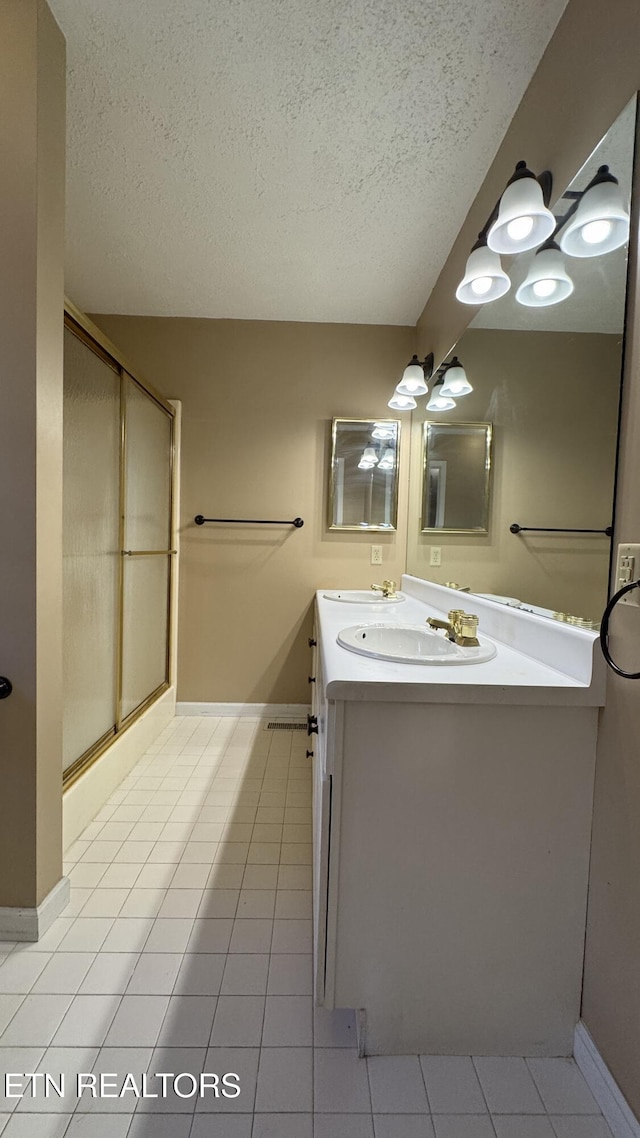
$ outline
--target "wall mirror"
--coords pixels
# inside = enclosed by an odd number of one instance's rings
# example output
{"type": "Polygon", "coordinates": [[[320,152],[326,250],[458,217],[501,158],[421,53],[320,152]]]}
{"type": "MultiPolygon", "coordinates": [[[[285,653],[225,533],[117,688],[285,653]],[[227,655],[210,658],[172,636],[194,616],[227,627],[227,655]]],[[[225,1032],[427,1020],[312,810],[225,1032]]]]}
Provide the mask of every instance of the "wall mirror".
{"type": "MultiPolygon", "coordinates": [[[[410,512],[407,562],[410,573],[443,583],[452,579],[469,586],[472,592],[521,603],[545,615],[562,612],[598,621],[606,604],[611,541],[605,531],[612,521],[627,276],[627,245],[591,257],[561,254],[574,291],[561,302],[534,307],[519,303],[515,293],[528,276],[535,252],[502,259],[512,285],[503,297],[481,306],[455,348],[473,391],[458,398],[451,410],[426,411],[426,396],[412,414],[410,512]],[[494,425],[488,533],[435,533],[426,526],[436,507],[424,500],[422,471],[424,420],[441,424],[486,421],[494,425]],[[430,567],[431,544],[441,547],[441,568],[430,567]]],[[[567,188],[571,194],[583,190],[604,163],[618,180],[626,208],[631,199],[636,113],[636,98],[626,107],[567,188]]],[[[570,201],[563,186],[555,186],[551,206],[557,219],[565,214],[570,201]]]]}
{"type": "Polygon", "coordinates": [[[337,418],[333,420],[329,504],[329,528],[333,530],[372,531],[394,531],[397,524],[398,464],[400,425],[399,420],[353,420],[337,418]]]}
{"type": "Polygon", "coordinates": [[[423,426],[423,489],[422,532],[439,531],[449,533],[488,533],[492,427],[490,423],[447,423],[425,422],[423,426]]]}

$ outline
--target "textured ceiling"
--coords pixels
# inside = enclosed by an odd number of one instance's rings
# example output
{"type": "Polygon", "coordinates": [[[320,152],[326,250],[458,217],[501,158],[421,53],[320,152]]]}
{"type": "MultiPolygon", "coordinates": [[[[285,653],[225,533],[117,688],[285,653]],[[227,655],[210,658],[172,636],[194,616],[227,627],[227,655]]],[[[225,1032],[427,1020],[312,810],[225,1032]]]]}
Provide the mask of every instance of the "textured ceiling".
{"type": "Polygon", "coordinates": [[[567,1],[563,0],[256,0],[49,0],[69,44],[67,292],[83,308],[94,311],[142,314],[404,324],[416,321],[567,1]]]}

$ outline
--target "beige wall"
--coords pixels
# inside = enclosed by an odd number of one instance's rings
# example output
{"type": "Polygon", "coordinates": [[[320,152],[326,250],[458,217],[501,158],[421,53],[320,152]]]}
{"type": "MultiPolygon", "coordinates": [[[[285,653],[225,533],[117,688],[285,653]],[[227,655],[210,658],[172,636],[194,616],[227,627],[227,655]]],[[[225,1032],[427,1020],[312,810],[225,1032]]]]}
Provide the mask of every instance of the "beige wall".
{"type": "Polygon", "coordinates": [[[0,7],[0,141],[3,158],[0,168],[0,212],[5,222],[0,228],[0,341],[2,345],[2,413],[0,417],[0,531],[2,535],[0,605],[0,670],[14,682],[13,695],[0,705],[3,770],[2,795],[0,799],[0,906],[31,908],[39,903],[61,878],[61,815],[62,443],[62,327],[63,301],[65,48],[62,36],[45,4],[36,0],[6,0],[0,7]]]}
{"type": "Polygon", "coordinates": [[[327,531],[327,496],[331,417],[390,417],[386,402],[414,348],[415,329],[402,327],[94,316],[96,322],[130,359],[164,394],[183,400],[181,555],[179,631],[178,699],[184,701],[301,703],[309,700],[308,674],[313,592],[320,587],[364,587],[387,576],[398,580],[405,566],[409,424],[406,416],[401,434],[401,489],[398,532],[363,535],[327,531]],[[193,517],[199,513],[217,518],[304,518],[304,528],[194,526],[193,517]],[[383,566],[370,566],[370,544],[383,545],[383,566]]]}
{"type": "MultiPolygon", "coordinates": [[[[420,352],[433,350],[438,361],[448,352],[474,314],[455,302],[454,293],[470,247],[517,161],[524,156],[533,169],[551,168],[557,185],[565,186],[640,85],[640,7],[635,0],[570,0],[564,14],[447,261],[418,325],[420,352]]],[[[604,1058],[635,1112],[640,1116],[640,839],[640,704],[638,685],[610,675],[598,746],[588,930],[587,934],[583,1018],[604,1058]]],[[[632,344],[626,358],[622,449],[617,488],[614,542],[640,542],[640,328],[636,302],[632,344]]],[[[627,609],[615,619],[611,637],[612,649],[636,669],[640,668],[640,613],[627,609]]],[[[632,254],[635,260],[639,233],[636,216],[632,254]]]]}
{"type": "Polygon", "coordinates": [[[512,535],[508,528],[513,521],[525,526],[596,528],[611,525],[622,340],[614,335],[468,329],[456,348],[475,389],[450,412],[433,414],[424,410],[424,399],[413,416],[407,571],[442,583],[453,580],[474,590],[513,596],[530,603],[598,620],[606,601],[610,542],[601,536],[512,535]],[[493,424],[493,443],[489,535],[424,534],[420,532],[422,477],[422,426],[424,419],[443,422],[487,421],[493,424]],[[441,568],[429,567],[430,547],[442,547],[441,568]]]}

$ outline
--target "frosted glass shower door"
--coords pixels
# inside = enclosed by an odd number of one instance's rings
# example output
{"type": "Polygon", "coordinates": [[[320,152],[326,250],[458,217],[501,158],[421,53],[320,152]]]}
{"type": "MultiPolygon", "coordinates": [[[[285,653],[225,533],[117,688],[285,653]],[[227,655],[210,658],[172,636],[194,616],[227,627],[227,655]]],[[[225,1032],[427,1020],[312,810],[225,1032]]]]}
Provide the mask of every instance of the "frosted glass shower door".
{"type": "Polygon", "coordinates": [[[63,646],[64,697],[63,702],[63,766],[66,771],[83,753],[116,728],[117,714],[116,658],[118,641],[120,552],[119,525],[120,411],[120,377],[117,370],[68,329],[64,331],[63,611],[64,615],[63,646]]]}
{"type": "Polygon", "coordinates": [[[125,719],[168,681],[169,653],[169,608],[171,565],[170,538],[171,534],[172,421],[168,412],[132,379],[124,374],[125,424],[122,652],[121,720],[125,719]]]}

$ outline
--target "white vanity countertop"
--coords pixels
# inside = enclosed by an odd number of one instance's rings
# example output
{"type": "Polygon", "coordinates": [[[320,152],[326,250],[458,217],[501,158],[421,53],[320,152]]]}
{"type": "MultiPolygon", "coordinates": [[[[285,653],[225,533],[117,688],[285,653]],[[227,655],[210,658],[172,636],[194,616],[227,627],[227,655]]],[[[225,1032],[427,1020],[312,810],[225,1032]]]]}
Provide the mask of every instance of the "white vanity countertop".
{"type": "Polygon", "coordinates": [[[323,589],[316,594],[319,645],[328,698],[334,700],[365,700],[410,702],[524,704],[603,706],[606,670],[597,642],[597,634],[566,626],[510,608],[405,575],[400,586],[407,599],[398,605],[373,605],[338,603],[325,598],[323,589]],[[340,646],[335,639],[341,630],[352,625],[372,623],[424,624],[428,615],[445,619],[449,609],[456,606],[480,616],[479,636],[494,640],[498,652],[492,660],[480,664],[447,667],[386,661],[359,655],[340,646]]]}

